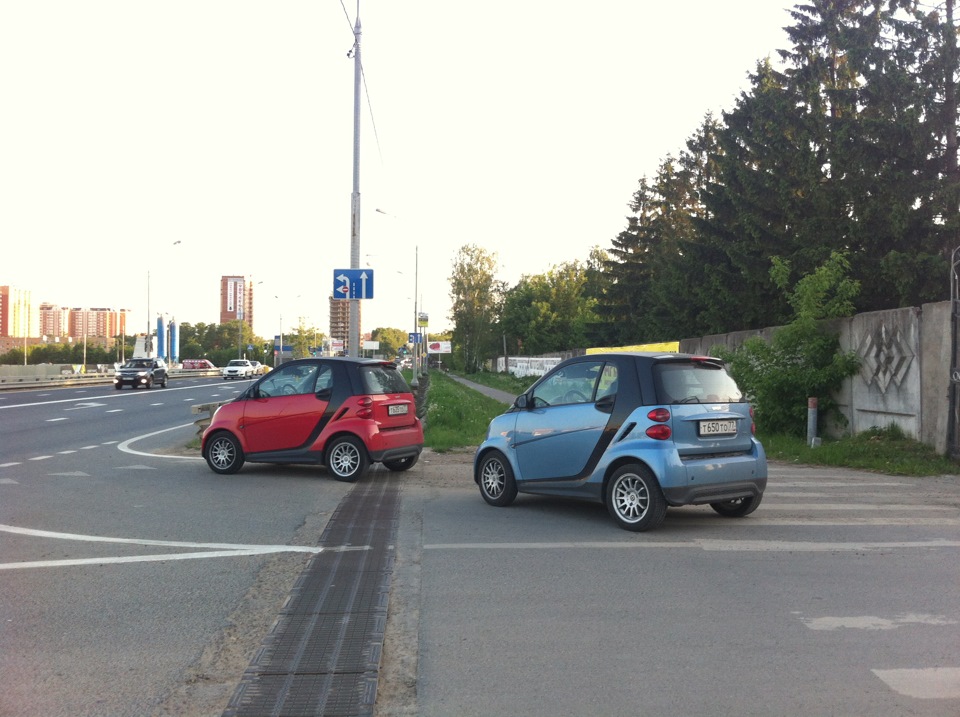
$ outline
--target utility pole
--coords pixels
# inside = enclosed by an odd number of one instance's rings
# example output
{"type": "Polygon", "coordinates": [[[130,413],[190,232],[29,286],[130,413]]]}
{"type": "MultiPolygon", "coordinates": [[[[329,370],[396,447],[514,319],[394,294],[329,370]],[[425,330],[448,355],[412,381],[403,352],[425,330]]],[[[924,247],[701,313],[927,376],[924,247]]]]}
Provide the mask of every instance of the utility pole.
{"type": "MultiPolygon", "coordinates": [[[[354,137],[353,168],[353,186],[351,198],[351,238],[350,269],[360,269],[360,193],[359,189],[360,151],[360,96],[362,67],[361,62],[361,28],[358,3],[358,13],[354,28],[355,42],[353,49],[354,69],[354,137]]],[[[348,299],[349,303],[348,352],[350,357],[359,357],[360,310],[359,299],[348,299]]]]}

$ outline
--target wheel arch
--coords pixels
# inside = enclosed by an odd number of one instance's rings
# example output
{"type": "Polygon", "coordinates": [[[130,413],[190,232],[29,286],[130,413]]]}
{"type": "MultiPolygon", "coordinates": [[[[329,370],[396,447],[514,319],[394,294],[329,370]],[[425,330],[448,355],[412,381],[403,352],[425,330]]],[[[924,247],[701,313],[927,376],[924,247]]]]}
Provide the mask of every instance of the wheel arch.
{"type": "Polygon", "coordinates": [[[662,489],[660,478],[657,472],[649,462],[638,457],[624,455],[613,461],[606,469],[603,480],[600,493],[604,506],[607,506],[607,489],[610,481],[614,473],[622,467],[626,465],[636,464],[646,468],[657,482],[657,485],[662,489]]]}
{"type": "Polygon", "coordinates": [[[513,472],[514,476],[520,475],[508,451],[498,445],[489,445],[484,448],[475,455],[473,463],[473,478],[475,483],[479,486],[479,467],[486,456],[493,452],[501,454],[513,472]]]}
{"type": "Polygon", "coordinates": [[[328,461],[327,455],[330,447],[338,439],[342,437],[351,437],[359,442],[368,462],[372,464],[372,460],[366,442],[363,437],[352,431],[346,430],[338,430],[325,438],[321,449],[324,465],[327,465],[328,461]]]}
{"type": "Polygon", "coordinates": [[[226,434],[232,437],[239,445],[245,454],[248,452],[243,437],[226,428],[218,427],[204,434],[201,447],[201,457],[206,458],[208,449],[210,444],[215,437],[221,434],[226,434]]]}

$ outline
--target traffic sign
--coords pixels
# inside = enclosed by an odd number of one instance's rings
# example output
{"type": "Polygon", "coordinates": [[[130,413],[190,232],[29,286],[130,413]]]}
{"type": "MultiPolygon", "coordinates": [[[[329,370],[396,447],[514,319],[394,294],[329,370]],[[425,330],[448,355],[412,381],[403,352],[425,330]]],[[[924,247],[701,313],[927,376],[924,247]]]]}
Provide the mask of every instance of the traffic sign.
{"type": "Polygon", "coordinates": [[[408,343],[418,344],[421,343],[421,333],[414,333],[410,332],[412,333],[408,333],[408,343]]]}
{"type": "Polygon", "coordinates": [[[374,273],[372,269],[334,269],[334,275],[333,298],[338,299],[373,299],[374,295],[373,287],[374,273]]]}

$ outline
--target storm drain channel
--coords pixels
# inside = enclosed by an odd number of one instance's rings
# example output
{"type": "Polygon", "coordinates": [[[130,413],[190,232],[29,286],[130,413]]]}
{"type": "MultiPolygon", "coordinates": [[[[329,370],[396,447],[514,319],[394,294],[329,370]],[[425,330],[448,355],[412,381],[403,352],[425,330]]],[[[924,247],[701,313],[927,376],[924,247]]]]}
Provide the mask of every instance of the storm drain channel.
{"type": "Polygon", "coordinates": [[[255,655],[222,717],[332,717],[373,715],[395,553],[399,499],[399,483],[375,472],[356,485],[334,511],[321,537],[321,545],[330,548],[316,555],[299,577],[278,618],[255,655]]]}

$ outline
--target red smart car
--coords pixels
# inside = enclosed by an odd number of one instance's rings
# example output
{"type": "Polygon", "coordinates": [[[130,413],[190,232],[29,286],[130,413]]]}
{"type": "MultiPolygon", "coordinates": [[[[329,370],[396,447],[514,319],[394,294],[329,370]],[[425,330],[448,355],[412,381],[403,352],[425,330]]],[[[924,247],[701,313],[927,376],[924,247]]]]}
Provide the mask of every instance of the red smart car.
{"type": "Polygon", "coordinates": [[[357,481],[372,463],[379,462],[392,471],[405,471],[417,463],[423,444],[422,425],[416,414],[415,398],[394,363],[380,360],[343,358],[307,358],[287,362],[259,379],[236,399],[218,408],[202,439],[202,453],[210,468],[218,474],[234,474],[247,462],[324,465],[338,481],[357,481]]]}

